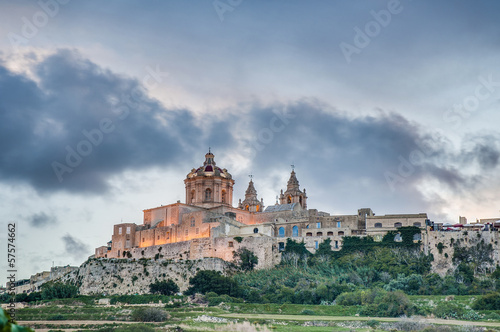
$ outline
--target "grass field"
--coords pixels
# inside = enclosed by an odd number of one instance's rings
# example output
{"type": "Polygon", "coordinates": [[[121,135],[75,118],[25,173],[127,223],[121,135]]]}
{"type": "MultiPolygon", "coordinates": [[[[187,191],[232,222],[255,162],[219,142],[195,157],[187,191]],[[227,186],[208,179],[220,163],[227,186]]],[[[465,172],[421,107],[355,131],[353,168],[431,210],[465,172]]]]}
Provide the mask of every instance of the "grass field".
{"type": "MultiPolygon", "coordinates": [[[[228,303],[210,307],[204,305],[184,304],[177,308],[166,307],[162,304],[136,305],[119,304],[115,305],[96,305],[93,298],[49,302],[17,310],[17,318],[25,326],[31,326],[37,331],[82,331],[123,332],[163,330],[167,331],[322,331],[413,331],[425,330],[430,331],[481,331],[477,326],[482,326],[494,331],[500,331],[500,312],[478,312],[480,319],[468,322],[464,321],[443,320],[420,317],[416,318],[378,318],[362,317],[358,315],[361,308],[357,306],[274,304],[228,303]],[[133,313],[138,307],[150,307],[154,306],[168,313],[167,321],[159,323],[138,323],[132,322],[133,313]]],[[[424,311],[429,311],[439,303],[445,301],[469,308],[475,298],[474,296],[457,296],[453,297],[437,296],[411,296],[411,301],[424,311]]]]}

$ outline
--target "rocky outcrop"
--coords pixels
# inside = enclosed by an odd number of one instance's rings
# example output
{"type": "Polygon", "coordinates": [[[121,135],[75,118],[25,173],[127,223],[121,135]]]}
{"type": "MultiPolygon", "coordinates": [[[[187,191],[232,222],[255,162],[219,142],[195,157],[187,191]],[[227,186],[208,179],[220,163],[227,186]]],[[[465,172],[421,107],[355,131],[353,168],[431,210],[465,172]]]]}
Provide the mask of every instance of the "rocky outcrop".
{"type": "Polygon", "coordinates": [[[63,276],[59,281],[75,283],[80,286],[80,294],[84,295],[97,294],[142,294],[149,293],[149,285],[157,281],[172,279],[179,287],[182,292],[189,287],[189,279],[195,275],[199,270],[213,270],[225,273],[229,268],[229,263],[217,258],[206,258],[197,260],[181,260],[177,261],[144,259],[137,260],[133,259],[90,259],[84,263],[76,270],[63,276]]]}

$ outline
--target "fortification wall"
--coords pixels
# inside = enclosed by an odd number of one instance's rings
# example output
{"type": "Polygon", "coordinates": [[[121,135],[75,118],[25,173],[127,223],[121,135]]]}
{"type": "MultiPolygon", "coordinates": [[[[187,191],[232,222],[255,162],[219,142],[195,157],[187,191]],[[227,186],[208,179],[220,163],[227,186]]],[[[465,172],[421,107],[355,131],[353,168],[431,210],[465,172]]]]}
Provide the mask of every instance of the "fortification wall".
{"type": "Polygon", "coordinates": [[[486,245],[491,244],[493,248],[492,256],[493,262],[492,264],[487,264],[486,267],[493,269],[500,264],[499,246],[500,232],[494,231],[472,231],[429,231],[423,234],[424,252],[433,254],[434,260],[432,266],[433,271],[443,276],[448,273],[453,272],[456,268],[452,261],[454,250],[453,246],[456,243],[463,247],[469,247],[477,246],[482,240],[486,245]],[[440,243],[443,245],[440,253],[439,247],[441,247],[440,243]]]}

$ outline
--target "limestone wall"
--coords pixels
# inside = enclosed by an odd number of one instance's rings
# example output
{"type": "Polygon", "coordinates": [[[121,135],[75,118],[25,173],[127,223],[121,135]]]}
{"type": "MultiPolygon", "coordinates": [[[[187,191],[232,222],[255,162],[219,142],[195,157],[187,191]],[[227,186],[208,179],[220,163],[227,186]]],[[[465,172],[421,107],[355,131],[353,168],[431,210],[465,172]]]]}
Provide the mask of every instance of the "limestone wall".
{"type": "Polygon", "coordinates": [[[199,270],[212,270],[224,272],[226,271],[228,264],[220,259],[213,258],[201,259],[203,260],[187,261],[186,260],[174,262],[166,260],[140,260],[114,259],[96,259],[90,260],[81,265],[77,270],[63,276],[60,280],[63,282],[71,282],[80,284],[80,293],[84,295],[97,294],[140,294],[149,293],[149,285],[157,280],[163,280],[172,279],[179,286],[181,291],[187,290],[189,283],[189,279],[195,275],[199,270]]]}
{"type": "Polygon", "coordinates": [[[488,267],[493,268],[500,264],[499,249],[500,232],[482,231],[472,231],[429,231],[423,234],[424,249],[426,253],[430,253],[433,255],[434,259],[432,266],[433,271],[443,276],[450,272],[453,272],[456,267],[452,262],[453,252],[454,254],[453,244],[458,241],[459,245],[469,247],[476,246],[479,242],[484,241],[485,244],[491,244],[493,247],[493,263],[488,267]],[[443,246],[441,253],[440,253],[438,248],[440,242],[443,246]]]}

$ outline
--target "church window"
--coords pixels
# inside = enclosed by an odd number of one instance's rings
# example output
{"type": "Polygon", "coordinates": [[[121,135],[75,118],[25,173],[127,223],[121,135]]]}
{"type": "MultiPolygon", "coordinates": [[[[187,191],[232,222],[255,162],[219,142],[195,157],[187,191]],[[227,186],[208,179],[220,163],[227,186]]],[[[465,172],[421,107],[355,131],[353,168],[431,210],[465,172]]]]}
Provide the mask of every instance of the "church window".
{"type": "Polygon", "coordinates": [[[253,231],[253,233],[258,233],[259,232],[258,228],[254,228],[253,231]]]}
{"type": "Polygon", "coordinates": [[[307,224],[305,228],[308,229],[309,229],[309,224],[307,224]]]}
{"type": "Polygon", "coordinates": [[[287,203],[290,204],[292,203],[292,197],[290,196],[288,196],[287,203]]]}
{"type": "Polygon", "coordinates": [[[318,241],[315,241],[315,249],[318,249],[319,245],[318,241]]]}
{"type": "Polygon", "coordinates": [[[298,232],[299,234],[298,226],[293,226],[292,231],[292,235],[293,237],[297,237],[299,236],[298,232]]]}
{"type": "Polygon", "coordinates": [[[256,207],[256,212],[259,212],[260,211],[260,207],[258,204],[256,207]]]}
{"type": "Polygon", "coordinates": [[[317,222],[316,225],[317,228],[321,228],[321,222],[317,222]]]}
{"type": "Polygon", "coordinates": [[[307,238],[308,237],[312,236],[312,234],[313,233],[309,232],[307,233],[306,234],[307,238]]]}
{"type": "Polygon", "coordinates": [[[398,228],[402,227],[402,223],[398,222],[393,225],[395,226],[393,227],[398,228]]]}
{"type": "Polygon", "coordinates": [[[192,190],[191,193],[191,203],[194,203],[195,201],[195,190],[192,190]]]}
{"type": "Polygon", "coordinates": [[[331,232],[327,232],[327,236],[333,236],[334,235],[333,232],[329,231],[331,232]]]}
{"type": "Polygon", "coordinates": [[[207,188],[205,191],[205,201],[210,201],[212,197],[212,192],[210,188],[207,188]]]}
{"type": "Polygon", "coordinates": [[[344,232],[343,231],[339,231],[338,234],[340,236],[344,236],[344,232]]]}
{"type": "Polygon", "coordinates": [[[317,232],[316,236],[323,236],[323,233],[321,232],[317,232]]]}
{"type": "Polygon", "coordinates": [[[226,191],[224,190],[222,190],[222,203],[226,203],[226,191]]]}
{"type": "Polygon", "coordinates": [[[337,228],[341,228],[341,222],[339,221],[337,221],[337,228]]]}
{"type": "Polygon", "coordinates": [[[245,210],[249,211],[249,205],[246,205],[245,208],[245,210]]]}
{"type": "Polygon", "coordinates": [[[299,203],[302,207],[302,196],[300,196],[299,199],[299,203]]]}
{"type": "Polygon", "coordinates": [[[195,220],[193,217],[191,220],[191,227],[195,227],[195,220]]]}
{"type": "Polygon", "coordinates": [[[413,226],[417,227],[421,227],[421,223],[419,222],[415,222],[414,224],[413,222],[413,226]]]}
{"type": "Polygon", "coordinates": [[[121,235],[122,235],[122,227],[119,227],[118,230],[118,234],[121,235]]]}
{"type": "Polygon", "coordinates": [[[127,227],[126,232],[126,234],[130,234],[131,232],[131,227],[127,227]]]}
{"type": "Polygon", "coordinates": [[[377,228],[382,228],[382,223],[375,223],[374,227],[377,228]]]}
{"type": "Polygon", "coordinates": [[[284,227],[280,227],[278,231],[278,236],[280,237],[284,237],[285,235],[285,231],[284,227]]]}

